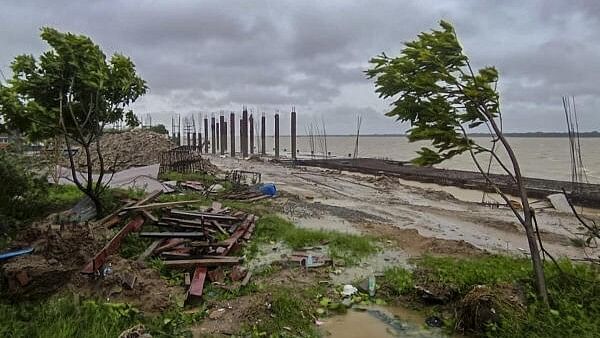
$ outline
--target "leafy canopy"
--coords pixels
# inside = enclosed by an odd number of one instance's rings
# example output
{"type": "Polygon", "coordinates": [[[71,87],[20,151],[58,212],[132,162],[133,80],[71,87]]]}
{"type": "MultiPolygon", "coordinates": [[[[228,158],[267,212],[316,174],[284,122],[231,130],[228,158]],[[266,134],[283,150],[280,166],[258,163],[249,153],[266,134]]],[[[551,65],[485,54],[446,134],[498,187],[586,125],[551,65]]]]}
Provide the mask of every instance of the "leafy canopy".
{"type": "Polygon", "coordinates": [[[381,98],[391,98],[393,109],[385,114],[411,124],[408,134],[409,141],[430,140],[434,149],[424,147],[417,152],[419,156],[412,162],[421,165],[432,165],[443,161],[470,149],[477,151],[484,150],[467,137],[464,126],[473,128],[499,115],[499,96],[495,88],[499,72],[493,67],[484,67],[476,73],[472,71],[468,58],[464,55],[452,24],[440,20],[441,29],[419,34],[417,39],[407,43],[399,56],[391,58],[384,53],[371,59],[372,67],[366,71],[367,77],[375,79],[376,91],[381,98]]]}
{"type": "Polygon", "coordinates": [[[128,57],[115,53],[108,62],[102,50],[86,36],[60,32],[55,29],[46,27],[41,30],[41,37],[52,47],[37,59],[32,55],[21,55],[16,57],[11,65],[13,75],[6,85],[0,85],[0,109],[8,126],[21,131],[28,135],[31,139],[38,140],[65,134],[77,143],[88,145],[100,136],[105,125],[125,119],[129,125],[137,125],[137,120],[132,111],[125,109],[147,90],[145,81],[137,75],[133,62],[128,57]],[[61,110],[64,118],[64,127],[61,121],[61,110]]]}

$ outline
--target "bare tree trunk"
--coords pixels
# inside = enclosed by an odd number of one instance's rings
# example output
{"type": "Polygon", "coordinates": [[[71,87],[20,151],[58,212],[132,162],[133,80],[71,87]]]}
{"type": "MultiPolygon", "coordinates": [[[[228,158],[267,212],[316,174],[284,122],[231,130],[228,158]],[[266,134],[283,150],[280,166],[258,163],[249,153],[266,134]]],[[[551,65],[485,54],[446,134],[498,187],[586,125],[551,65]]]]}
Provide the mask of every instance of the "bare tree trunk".
{"type": "Polygon", "coordinates": [[[523,222],[530,251],[533,268],[535,276],[536,286],[538,294],[544,303],[548,306],[548,296],[543,266],[543,262],[541,258],[535,231],[533,227],[531,210],[529,205],[527,191],[525,187],[521,173],[519,164],[515,155],[510,145],[502,133],[496,122],[491,115],[486,110],[485,114],[488,118],[493,129],[505,148],[513,166],[516,183],[519,189],[520,197],[523,208],[523,222]]]}

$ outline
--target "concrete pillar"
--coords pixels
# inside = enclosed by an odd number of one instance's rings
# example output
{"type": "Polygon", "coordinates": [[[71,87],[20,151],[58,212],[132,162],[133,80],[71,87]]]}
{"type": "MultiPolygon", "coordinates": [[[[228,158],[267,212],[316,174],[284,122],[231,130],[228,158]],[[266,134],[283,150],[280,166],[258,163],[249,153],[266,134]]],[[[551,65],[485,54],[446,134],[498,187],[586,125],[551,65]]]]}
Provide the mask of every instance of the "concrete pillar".
{"type": "Polygon", "coordinates": [[[292,110],[291,115],[291,143],[292,159],[296,159],[296,112],[292,110]]]}
{"type": "Polygon", "coordinates": [[[261,155],[266,155],[266,118],[263,114],[261,117],[261,155]]]}
{"type": "Polygon", "coordinates": [[[252,113],[249,118],[249,134],[250,150],[250,154],[254,154],[254,119],[252,113]]]}
{"type": "Polygon", "coordinates": [[[202,136],[201,132],[199,132],[197,133],[198,141],[198,148],[201,154],[203,152],[202,141],[202,136]]]}
{"type": "Polygon", "coordinates": [[[216,146],[217,152],[220,148],[220,125],[217,121],[215,130],[216,134],[216,146]]]}
{"type": "Polygon", "coordinates": [[[248,157],[248,113],[246,109],[243,110],[242,121],[242,131],[241,129],[242,135],[242,142],[241,140],[242,148],[242,157],[244,158],[248,157]]]}
{"type": "Polygon", "coordinates": [[[215,131],[216,133],[215,127],[216,129],[215,121],[215,117],[211,117],[211,151],[214,156],[216,153],[216,136],[215,131]]]}
{"type": "Polygon", "coordinates": [[[232,113],[230,113],[230,123],[229,121],[230,129],[230,155],[231,157],[235,157],[235,115],[232,111],[232,113]]]}
{"type": "Polygon", "coordinates": [[[209,152],[209,131],[208,122],[208,118],[204,118],[204,151],[207,155],[209,152]]]}
{"type": "Polygon", "coordinates": [[[220,123],[220,134],[219,132],[220,138],[220,154],[223,155],[225,154],[225,148],[223,140],[226,139],[226,135],[224,132],[224,116],[222,115],[221,114],[219,119],[220,123]]]}
{"type": "Polygon", "coordinates": [[[275,114],[275,123],[274,138],[275,152],[275,158],[278,159],[279,157],[279,114],[275,114]]]}
{"type": "Polygon", "coordinates": [[[227,152],[228,148],[228,139],[227,141],[228,133],[228,122],[224,120],[223,125],[222,144],[225,152],[227,152]]]}

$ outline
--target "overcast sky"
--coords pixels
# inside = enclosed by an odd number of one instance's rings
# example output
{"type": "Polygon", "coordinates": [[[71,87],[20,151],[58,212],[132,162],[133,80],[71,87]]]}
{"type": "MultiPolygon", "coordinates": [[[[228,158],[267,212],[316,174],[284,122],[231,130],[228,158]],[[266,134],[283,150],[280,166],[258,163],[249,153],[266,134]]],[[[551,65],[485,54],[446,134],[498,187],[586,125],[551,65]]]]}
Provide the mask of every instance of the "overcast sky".
{"type": "Polygon", "coordinates": [[[299,118],[299,132],[303,132],[307,123],[324,120],[330,133],[354,133],[357,115],[363,116],[362,133],[403,133],[407,128],[382,115],[389,107],[374,94],[373,84],[363,74],[371,57],[384,51],[389,55],[397,55],[405,42],[413,39],[419,32],[436,27],[440,18],[452,22],[473,65],[496,65],[500,72],[500,87],[506,131],[565,131],[561,95],[575,95],[581,124],[584,130],[600,130],[600,85],[600,1],[297,1],[114,1],[0,0],[0,68],[8,77],[10,63],[14,56],[24,53],[38,55],[48,47],[39,39],[39,27],[46,26],[88,35],[108,53],[121,52],[131,57],[150,88],[149,93],[134,105],[137,114],[152,113],[154,123],[163,121],[170,130],[170,117],[174,112],[184,115],[234,110],[239,112],[242,104],[271,116],[278,109],[286,120],[291,107],[295,105],[299,118]]]}

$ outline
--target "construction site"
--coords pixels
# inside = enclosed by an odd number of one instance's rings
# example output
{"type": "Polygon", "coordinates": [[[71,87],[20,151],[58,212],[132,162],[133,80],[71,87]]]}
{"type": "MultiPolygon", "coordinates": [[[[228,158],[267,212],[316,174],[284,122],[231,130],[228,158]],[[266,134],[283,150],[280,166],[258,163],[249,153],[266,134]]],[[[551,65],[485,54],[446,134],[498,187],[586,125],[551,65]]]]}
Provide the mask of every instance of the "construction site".
{"type": "MultiPolygon", "coordinates": [[[[527,67],[513,69],[497,50],[473,53],[473,66],[466,49],[504,43],[468,31],[476,20],[466,20],[450,7],[432,7],[438,17],[457,16],[457,26],[443,18],[432,28],[408,20],[400,52],[381,42],[386,35],[373,29],[385,20],[364,15],[376,10],[361,8],[358,22],[346,27],[352,8],[332,4],[327,20],[318,19],[317,6],[257,14],[253,4],[240,4],[257,22],[243,15],[228,21],[222,12],[200,20],[210,6],[182,3],[176,7],[145,3],[146,8],[122,12],[130,24],[87,13],[71,32],[43,24],[37,33],[47,51],[16,44],[26,54],[10,55],[8,67],[0,51],[0,337],[311,337],[353,338],[436,337],[596,337],[600,335],[600,142],[589,111],[595,109],[589,92],[552,101],[541,95],[522,94],[544,82],[524,76],[538,70],[525,52],[513,61],[527,67]],[[105,42],[106,52],[81,30],[99,18],[104,18],[93,39],[105,42]],[[274,27],[286,37],[272,50],[266,44],[277,35],[264,33],[274,27]],[[504,87],[496,66],[485,66],[490,60],[509,69],[504,87]],[[283,54],[293,58],[293,66],[277,61],[283,54]],[[118,40],[150,32],[144,39],[118,40]],[[343,57],[322,54],[340,49],[343,57]],[[339,13],[344,22],[330,23],[339,13]],[[305,34],[314,25],[319,33],[305,34]],[[376,54],[380,47],[393,52],[376,54]]],[[[550,42],[542,54],[559,53],[550,42]]],[[[542,86],[556,100],[555,86],[542,86]]]]}

